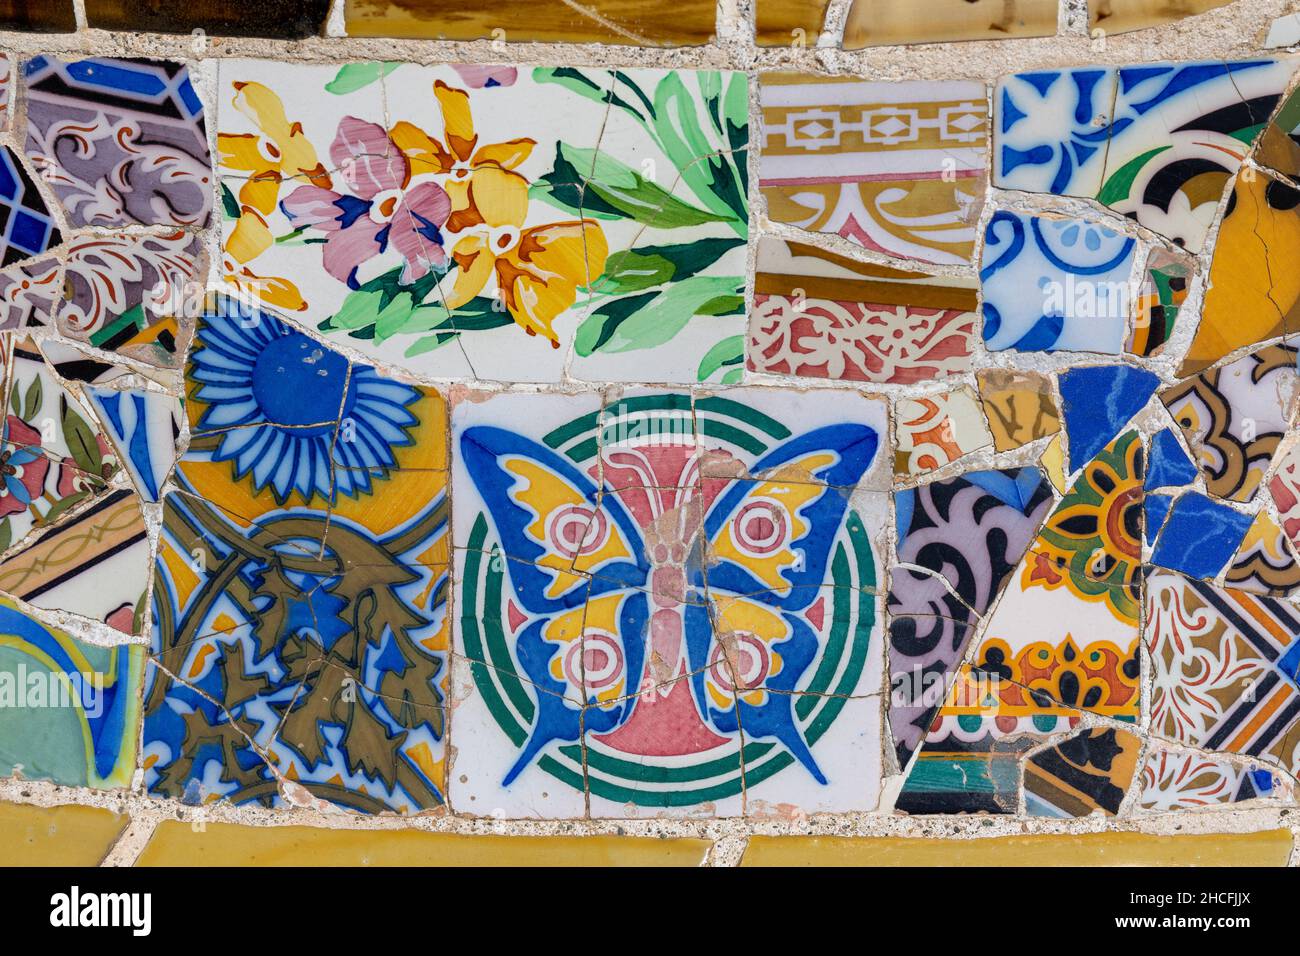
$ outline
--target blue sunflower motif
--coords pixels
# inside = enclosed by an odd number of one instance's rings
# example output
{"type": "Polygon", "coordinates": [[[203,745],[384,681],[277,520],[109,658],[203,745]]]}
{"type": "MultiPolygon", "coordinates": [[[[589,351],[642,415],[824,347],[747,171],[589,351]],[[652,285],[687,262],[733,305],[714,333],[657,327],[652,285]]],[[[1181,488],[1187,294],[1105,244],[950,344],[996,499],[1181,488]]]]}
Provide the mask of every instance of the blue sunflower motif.
{"type": "Polygon", "coordinates": [[[213,461],[232,462],[236,480],[250,474],[258,492],[269,487],[280,505],[296,490],[307,500],[318,495],[333,504],[340,494],[354,497],[371,491],[372,477],[384,477],[396,463],[395,450],[414,443],[408,431],[418,420],[409,408],[420,396],[418,389],[382,377],[372,366],[352,365],[345,357],[268,314],[225,299],[200,324],[187,376],[200,386],[193,396],[206,405],[196,431],[216,433],[218,444],[212,452],[213,461]]]}

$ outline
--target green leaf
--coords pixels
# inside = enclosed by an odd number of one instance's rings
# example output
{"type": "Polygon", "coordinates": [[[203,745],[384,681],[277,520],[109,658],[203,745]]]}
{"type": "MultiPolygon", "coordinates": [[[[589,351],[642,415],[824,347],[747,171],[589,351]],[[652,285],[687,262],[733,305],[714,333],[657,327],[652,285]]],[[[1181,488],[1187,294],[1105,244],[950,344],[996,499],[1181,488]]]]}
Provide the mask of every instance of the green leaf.
{"type": "Polygon", "coordinates": [[[571,67],[538,67],[533,70],[533,78],[535,82],[557,84],[587,99],[604,104],[609,94],[608,84],[598,83],[581,70],[571,67]]]}
{"type": "Polygon", "coordinates": [[[9,413],[14,415],[20,419],[26,420],[19,392],[18,382],[14,381],[9,398],[9,413]]]}
{"type": "Polygon", "coordinates": [[[12,525],[12,521],[7,518],[0,521],[0,553],[8,549],[12,543],[13,536],[12,525]]]}
{"type": "Polygon", "coordinates": [[[325,84],[324,89],[331,94],[344,95],[366,87],[379,80],[389,72],[402,64],[397,62],[364,62],[344,65],[330,82],[325,84]]]}
{"type": "Polygon", "coordinates": [[[224,181],[221,184],[222,203],[224,218],[231,220],[236,220],[240,218],[241,212],[241,207],[233,193],[224,181]]]}
{"type": "Polygon", "coordinates": [[[747,202],[736,180],[736,174],[727,155],[731,142],[711,142],[704,133],[700,112],[694,99],[677,73],[669,73],[657,86],[655,94],[656,118],[654,124],[655,134],[668,157],[681,172],[683,180],[703,204],[724,219],[743,223],[747,231],[747,202]]]}
{"type": "Polygon", "coordinates": [[[38,375],[32,382],[28,388],[23,403],[29,417],[35,415],[41,407],[43,400],[43,389],[41,377],[38,375]]]}
{"type": "Polygon", "coordinates": [[[586,356],[597,350],[612,353],[652,348],[667,343],[697,314],[701,306],[723,295],[734,295],[739,280],[735,277],[694,276],[666,287],[663,291],[628,297],[637,301],[621,307],[628,299],[615,300],[594,311],[578,328],[574,343],[578,354],[586,356]]]}
{"type": "Polygon", "coordinates": [[[604,273],[592,285],[592,289],[604,295],[620,295],[650,288],[672,281],[690,277],[711,265],[727,252],[744,244],[743,240],[732,238],[709,238],[681,244],[643,247],[614,253],[608,257],[604,273]]]}
{"type": "Polygon", "coordinates": [[[744,335],[737,335],[723,339],[710,349],[702,359],[697,372],[697,379],[701,382],[707,381],[711,376],[724,367],[735,365],[743,361],[744,355],[744,335]]]}
{"type": "Polygon", "coordinates": [[[561,152],[578,169],[592,169],[586,188],[587,197],[594,196],[633,220],[654,228],[668,229],[727,221],[732,217],[708,212],[681,201],[619,160],[603,152],[561,144],[561,152]]]}
{"type": "Polygon", "coordinates": [[[75,412],[68,403],[64,402],[62,423],[63,435],[76,465],[82,470],[98,478],[102,472],[102,457],[95,433],[88,423],[75,412]]]}

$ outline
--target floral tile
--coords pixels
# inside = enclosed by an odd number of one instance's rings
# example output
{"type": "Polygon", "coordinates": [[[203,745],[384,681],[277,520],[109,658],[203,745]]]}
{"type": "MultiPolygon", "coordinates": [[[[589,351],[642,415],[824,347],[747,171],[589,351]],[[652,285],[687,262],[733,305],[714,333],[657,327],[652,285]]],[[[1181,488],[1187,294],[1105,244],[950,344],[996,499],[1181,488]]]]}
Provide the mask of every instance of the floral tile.
{"type": "Polygon", "coordinates": [[[753,313],[750,318],[748,367],[756,371],[849,381],[906,384],[937,379],[969,371],[977,321],[976,285],[972,280],[899,270],[858,261],[800,243],[765,235],[759,242],[753,313]]]}
{"type": "Polygon", "coordinates": [[[1160,383],[1155,373],[1125,365],[1087,366],[1066,370],[1058,376],[1065,432],[1069,447],[1070,471],[1074,470],[1097,455],[1146,404],[1160,383]]]}
{"type": "Polygon", "coordinates": [[[266,313],[243,311],[224,299],[201,317],[187,371],[190,423],[197,435],[177,469],[177,490],[167,495],[153,591],[153,662],[145,699],[146,787],[157,796],[279,805],[304,794],[360,812],[414,812],[444,803],[449,646],[445,410],[438,392],[409,386],[348,360],[266,313]]]}
{"type": "Polygon", "coordinates": [[[8,265],[45,252],[63,241],[56,221],[50,212],[32,177],[16,153],[6,145],[0,148],[0,265],[8,265]]]}
{"type": "MultiPolygon", "coordinates": [[[[809,730],[830,677],[852,689],[866,664],[877,613],[871,592],[878,574],[872,536],[842,490],[856,484],[879,454],[886,428],[882,404],[848,392],[832,404],[791,393],[737,388],[696,400],[693,427],[683,434],[661,429],[683,409],[682,394],[640,392],[595,414],[588,396],[518,395],[458,404],[452,413],[456,500],[456,535],[462,615],[457,622],[457,652],[466,658],[471,691],[458,700],[454,721],[479,743],[471,748],[459,743],[451,774],[453,807],[548,816],[582,816],[586,796],[593,816],[743,812],[741,768],[776,750],[788,756],[763,774],[799,775],[840,792],[815,757],[815,746],[838,707],[809,730]],[[740,640],[728,621],[749,621],[740,640]]],[[[764,793],[795,793],[774,778],[764,793]]]]}
{"type": "Polygon", "coordinates": [[[1224,189],[1287,86],[1295,65],[1283,60],[1141,64],[1116,68],[1086,67],[1025,73],[1001,80],[995,92],[994,186],[1093,199],[1195,253],[1200,250],[1224,189]]]}
{"type": "Polygon", "coordinates": [[[177,367],[181,364],[190,331],[188,319],[206,276],[207,260],[201,239],[179,229],[171,233],[143,236],[125,234],[99,235],[75,239],[68,248],[64,279],[67,292],[57,314],[57,328],[67,338],[158,366],[177,367]]]}
{"type": "Polygon", "coordinates": [[[1176,487],[1190,484],[1196,479],[1198,471],[1176,435],[1170,428],[1164,428],[1153,436],[1150,443],[1148,468],[1144,486],[1149,490],[1166,487],[1176,487]]]}
{"type": "Polygon", "coordinates": [[[461,0],[402,0],[398,4],[379,0],[345,0],[344,13],[348,36],[404,37],[467,40],[588,43],[641,46],[688,46],[706,43],[713,37],[717,8],[708,0],[687,0],[670,8],[651,5],[628,4],[617,0],[589,0],[580,8],[543,0],[520,0],[511,6],[510,15],[461,0]]]}
{"type": "Polygon", "coordinates": [[[1227,5],[1233,0],[1181,0],[1176,5],[1161,0],[1088,0],[1089,20],[1089,31],[1100,30],[1108,34],[1129,32],[1177,21],[1227,5]]]}
{"type": "Polygon", "coordinates": [[[1011,6],[995,0],[935,0],[923,8],[906,0],[855,0],[848,13],[843,44],[846,49],[859,49],[866,46],[977,40],[998,40],[1010,37],[1052,36],[1057,32],[1057,6],[1054,0],[1023,0],[1011,6]]]}
{"type": "Polygon", "coordinates": [[[1176,499],[1155,543],[1152,564],[1199,578],[1212,579],[1224,568],[1242,542],[1253,521],[1252,515],[1242,513],[1199,493],[1189,491],[1176,499]]]}
{"type": "Polygon", "coordinates": [[[1225,576],[1225,585],[1254,593],[1275,597],[1292,597],[1300,586],[1300,557],[1282,528],[1267,511],[1261,510],[1255,518],[1235,554],[1225,576]]]}
{"type": "Polygon", "coordinates": [[[61,515],[104,494],[119,465],[110,445],[98,430],[94,417],[52,372],[29,341],[13,346],[8,357],[5,425],[0,441],[0,471],[5,477],[0,492],[0,543],[5,549],[22,540],[36,528],[56,521],[61,515]]]}
{"type": "Polygon", "coordinates": [[[321,34],[329,11],[329,0],[272,0],[253,5],[232,3],[227,0],[208,0],[180,5],[142,5],[131,0],[86,0],[85,9],[88,25],[93,28],[112,30],[190,34],[197,30],[218,36],[249,36],[297,39],[321,34]]]}
{"type": "Polygon", "coordinates": [[[205,227],[211,211],[212,171],[202,107],[185,65],[161,60],[90,59],[64,62],[52,56],[39,56],[24,64],[24,89],[27,105],[26,155],[58,199],[71,225],[114,227],[144,225],[205,227]]]}
{"type": "Polygon", "coordinates": [[[1137,804],[1143,810],[1164,811],[1224,805],[1253,799],[1285,796],[1288,790],[1279,776],[1267,769],[1238,765],[1164,747],[1152,747],[1147,754],[1141,773],[1142,787],[1137,804]]]}
{"type": "Polygon", "coordinates": [[[137,645],[106,647],[84,642],[62,631],[42,625],[5,600],[0,600],[0,631],[7,635],[0,654],[0,772],[9,777],[18,771],[27,779],[50,780],[57,784],[105,789],[129,787],[136,766],[140,684],[143,649],[137,645]]]}
{"type": "Polygon", "coordinates": [[[993,439],[981,410],[978,396],[969,386],[963,385],[947,392],[923,397],[900,399],[895,410],[896,430],[895,471],[898,476],[919,476],[939,469],[975,451],[993,445],[993,439]]]}
{"type": "Polygon", "coordinates": [[[1060,421],[1050,379],[1037,373],[998,369],[982,369],[976,372],[980,400],[998,452],[1010,451],[1060,431],[1060,421]]]}
{"type": "Polygon", "coordinates": [[[1165,345],[1173,335],[1179,312],[1186,300],[1194,266],[1178,256],[1157,248],[1151,248],[1148,252],[1143,282],[1137,292],[1134,323],[1125,346],[1126,353],[1142,356],[1156,356],[1162,353],[1165,345]]]}
{"type": "Polygon", "coordinates": [[[1149,706],[1152,732],[1190,746],[1270,759],[1294,773],[1300,763],[1300,688],[1296,687],[1300,655],[1295,640],[1300,624],[1293,605],[1238,590],[1220,588],[1168,572],[1154,572],[1147,581],[1147,625],[1144,637],[1153,663],[1154,683],[1149,706]]]}
{"type": "Polygon", "coordinates": [[[1300,350],[1288,345],[1274,345],[1260,350],[1227,365],[1202,372],[1159,395],[1197,456],[1209,493],[1233,501],[1251,500],[1270,466],[1274,453],[1287,429],[1297,390],[1297,360],[1300,350]]]}
{"type": "Polygon", "coordinates": [[[1181,378],[1200,372],[1236,350],[1282,335],[1300,332],[1300,278],[1285,265],[1300,251],[1300,191],[1279,179],[1263,173],[1239,177],[1221,224],[1209,273],[1209,286],[1202,309],[1202,318],[1178,373],[1181,378]]]}
{"type": "Polygon", "coordinates": [[[369,354],[429,376],[532,381],[558,381],[571,357],[574,376],[610,380],[701,380],[741,361],[744,325],[746,89],[742,73],[512,69],[502,81],[476,85],[470,68],[354,65],[335,70],[251,61],[224,61],[218,86],[226,280],[271,306],[301,313],[303,320],[369,354]],[[270,164],[254,147],[264,139],[282,143],[281,160],[270,164]],[[679,107],[654,119],[640,111],[657,96],[679,107]]]}
{"type": "Polygon", "coordinates": [[[1110,816],[1117,815],[1136,773],[1141,743],[1137,735],[1112,728],[1096,728],[1082,731],[1069,739],[1032,755],[1026,760],[1023,774],[1027,815],[1066,818],[1087,816],[1098,809],[1110,816]]]}
{"type": "Polygon", "coordinates": [[[983,293],[984,339],[989,350],[1046,351],[1062,350],[1119,353],[1123,347],[1126,327],[1133,308],[1131,288],[1136,249],[1136,240],[1098,225],[1077,219],[1027,215],[1000,209],[988,222],[980,272],[983,293]]]}
{"type": "Polygon", "coordinates": [[[965,81],[887,83],[791,74],[764,74],[759,81],[763,129],[760,185],[770,219],[812,231],[837,234],[866,248],[897,257],[937,263],[965,263],[971,260],[985,187],[988,120],[984,85],[965,81]]]}
{"type": "Polygon", "coordinates": [[[176,399],[161,392],[93,387],[86,387],[84,391],[116,449],[118,459],[131,478],[137,490],[146,501],[155,502],[161,500],[161,490],[176,461],[178,440],[180,436],[179,405],[176,399]]]}
{"type": "Polygon", "coordinates": [[[916,749],[941,700],[925,701],[925,694],[939,679],[946,679],[962,654],[968,629],[990,608],[1011,572],[1016,568],[1050,508],[1052,495],[1046,478],[1035,468],[973,472],[894,493],[897,516],[897,565],[892,573],[886,609],[890,615],[890,675],[894,685],[889,721],[900,764],[916,749]]]}
{"type": "Polygon", "coordinates": [[[126,634],[139,634],[143,623],[144,598],[148,587],[150,546],[137,495],[122,489],[108,495],[51,528],[39,540],[0,563],[0,590],[38,608],[65,611],[105,623],[126,634]]]}
{"type": "Polygon", "coordinates": [[[51,325],[56,303],[62,292],[63,271],[57,258],[41,258],[0,271],[0,330],[16,330],[51,325]]]}

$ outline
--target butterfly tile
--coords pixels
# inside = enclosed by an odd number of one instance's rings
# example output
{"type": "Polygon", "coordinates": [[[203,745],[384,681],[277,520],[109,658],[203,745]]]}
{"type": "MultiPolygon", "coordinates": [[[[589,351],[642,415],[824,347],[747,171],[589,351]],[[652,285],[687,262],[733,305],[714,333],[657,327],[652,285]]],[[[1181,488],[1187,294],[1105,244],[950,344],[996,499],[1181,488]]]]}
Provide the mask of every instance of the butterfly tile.
{"type": "Polygon", "coordinates": [[[799,243],[764,235],[759,241],[754,309],[750,319],[748,365],[755,371],[852,381],[905,384],[942,378],[969,370],[977,320],[975,284],[969,280],[894,269],[862,262],[799,243]]]}
{"type": "Polygon", "coordinates": [[[827,404],[823,396],[755,389],[722,390],[693,401],[693,429],[663,428],[682,414],[684,394],[641,389],[592,408],[595,396],[511,395],[458,403],[453,410],[455,522],[461,607],[477,609],[457,619],[456,652],[466,657],[470,688],[458,704],[453,723],[482,744],[471,749],[458,736],[451,788],[452,806],[547,816],[582,815],[584,793],[594,817],[743,813],[741,765],[777,749],[788,756],[765,772],[813,781],[789,786],[775,776],[765,790],[772,795],[837,784],[823,772],[807,733],[817,708],[793,706],[792,694],[816,703],[829,676],[862,673],[871,650],[878,562],[872,538],[848,492],[883,454],[884,420],[881,403],[850,392],[827,404]],[[763,686],[736,691],[733,665],[763,686]],[[832,652],[839,664],[818,667],[832,652]],[[848,629],[847,642],[828,639],[848,629]]]}
{"type": "Polygon", "coordinates": [[[0,563],[0,590],[39,608],[68,612],[105,623],[126,634],[140,634],[150,561],[150,551],[147,531],[141,514],[139,498],[128,490],[115,491],[55,525],[41,538],[0,563]]]}
{"type": "Polygon", "coordinates": [[[158,366],[177,367],[182,363],[195,301],[200,301],[207,265],[202,240],[179,229],[170,233],[142,236],[125,234],[97,235],[75,239],[69,246],[64,276],[67,293],[57,312],[58,330],[67,338],[158,366]]]}
{"type": "Polygon", "coordinates": [[[1197,478],[1198,471],[1172,429],[1166,428],[1152,436],[1149,452],[1149,465],[1144,486],[1149,489],[1190,485],[1197,478]]]}
{"type": "Polygon", "coordinates": [[[1155,356],[1161,354],[1165,345],[1173,334],[1180,310],[1186,301],[1195,267],[1174,254],[1153,247],[1148,252],[1143,281],[1137,291],[1135,307],[1135,319],[1124,349],[1128,353],[1141,356],[1155,356]]]}
{"type": "Polygon", "coordinates": [[[177,490],[166,495],[152,598],[153,660],[145,701],[146,786],[154,796],[281,805],[288,785],[357,812],[418,811],[443,804],[450,667],[444,405],[436,391],[409,386],[344,359],[318,342],[303,350],[303,335],[265,313],[244,324],[240,311],[217,308],[201,318],[187,373],[191,424],[201,433],[177,469],[177,490]],[[257,435],[255,467],[220,442],[231,435],[257,435]],[[213,421],[225,422],[226,431],[205,431],[213,421]],[[262,464],[272,455],[279,464],[269,473],[262,464]],[[316,422],[326,410],[334,420],[316,422]]]}
{"type": "Polygon", "coordinates": [[[1209,286],[1202,309],[1202,318],[1178,373],[1181,378],[1200,372],[1236,350],[1300,330],[1300,281],[1286,265],[1300,247],[1300,190],[1267,173],[1238,177],[1222,221],[1209,272],[1209,286]]]}
{"type": "Polygon", "coordinates": [[[1199,578],[1212,579],[1224,568],[1243,540],[1253,520],[1251,515],[1242,513],[1199,493],[1189,492],[1177,497],[1155,543],[1155,550],[1151,559],[1153,564],[1199,578]]]}
{"type": "Polygon", "coordinates": [[[1300,655],[1295,640],[1300,624],[1293,605],[1238,590],[1220,588],[1165,571],[1152,573],[1146,586],[1147,624],[1144,636],[1153,665],[1154,681],[1149,710],[1152,732],[1192,747],[1271,759],[1294,773],[1300,755],[1300,689],[1296,688],[1300,655]]]}
{"type": "Polygon", "coordinates": [[[160,501],[162,488],[175,463],[180,432],[179,406],[175,398],[160,392],[90,387],[85,392],[116,449],[118,459],[131,477],[136,488],[146,501],[155,502],[160,501]]]}
{"type": "Polygon", "coordinates": [[[640,46],[689,46],[707,43],[713,38],[717,8],[706,0],[689,0],[674,7],[630,6],[610,0],[592,0],[580,10],[542,0],[520,0],[512,5],[507,29],[503,29],[500,14],[462,0],[451,3],[428,0],[408,0],[399,6],[377,0],[349,0],[343,5],[347,34],[356,37],[405,37],[458,40],[498,40],[507,37],[510,41],[588,43],[640,46]]]}
{"type": "Polygon", "coordinates": [[[1124,365],[1086,366],[1069,369],[1059,374],[1058,381],[1062,402],[1064,428],[1069,447],[1070,471],[1074,470],[1100,452],[1147,403],[1159,384],[1159,378],[1153,372],[1124,365]]]}
{"type": "Polygon", "coordinates": [[[1225,576],[1225,584],[1230,587],[1274,597],[1290,597],[1300,586],[1300,556],[1282,528],[1267,511],[1261,510],[1255,518],[1231,561],[1225,576]]]}
{"type": "Polygon", "coordinates": [[[1234,764],[1196,754],[1156,746],[1150,749],[1141,770],[1141,789],[1137,804],[1140,809],[1150,811],[1164,811],[1223,805],[1260,798],[1283,797],[1290,791],[1275,773],[1268,769],[1234,764]]]}
{"type": "Polygon", "coordinates": [[[1076,219],[1028,215],[999,209],[988,222],[980,269],[983,294],[984,338],[988,350],[1121,352],[1132,307],[1131,279],[1137,246],[1134,239],[1099,225],[1076,219]]]}
{"type": "Polygon", "coordinates": [[[136,766],[140,684],[143,649],[138,645],[101,646],[84,642],[58,629],[46,627],[7,601],[0,600],[0,629],[7,635],[0,660],[0,773],[64,785],[104,789],[129,787],[136,766]]]}
{"type": "Polygon", "coordinates": [[[1160,396],[1198,458],[1208,492],[1230,501],[1248,501],[1253,497],[1288,426],[1297,389],[1297,348],[1274,344],[1227,365],[1209,369],[1164,392],[1160,396]]]}
{"type": "Polygon", "coordinates": [[[1194,252],[1200,251],[1227,182],[1237,170],[1259,128],[1273,111],[1295,68],[1289,61],[1263,58],[1254,60],[1143,64],[1119,67],[1085,67],[1024,73],[1002,79],[994,92],[994,185],[1005,188],[1091,198],[1194,252]]]}
{"type": "Polygon", "coordinates": [[[895,473],[900,476],[919,476],[937,470],[979,449],[993,445],[993,439],[981,410],[977,394],[968,386],[963,385],[947,392],[919,398],[900,399],[895,410],[896,429],[895,473]]]}
{"type": "Polygon", "coordinates": [[[993,0],[938,0],[922,9],[904,0],[855,0],[848,13],[843,45],[845,49],[857,49],[868,46],[977,40],[999,40],[1011,37],[1051,36],[1057,32],[1057,6],[1050,0],[1023,0],[1011,7],[993,0]]]}
{"type": "Polygon", "coordinates": [[[1002,452],[1012,450],[1059,432],[1060,419],[1049,378],[1036,373],[997,369],[982,369],[976,372],[980,399],[997,451],[1002,452]]]}
{"type": "Polygon", "coordinates": [[[24,64],[24,90],[27,102],[26,155],[58,199],[71,226],[117,227],[134,225],[205,227],[210,216],[213,174],[201,101],[183,64],[167,61],[98,58],[66,62],[44,54],[24,64]]]}
{"type": "Polygon", "coordinates": [[[1035,468],[973,472],[894,493],[897,516],[897,565],[892,572],[887,607],[890,617],[890,674],[894,685],[889,720],[900,764],[915,750],[941,701],[933,699],[932,688],[948,678],[962,654],[969,631],[994,602],[1012,571],[1016,568],[1050,508],[1052,496],[1046,478],[1035,468]]]}
{"type": "Polygon", "coordinates": [[[1110,728],[1096,728],[1082,731],[1065,741],[1035,753],[1026,760],[1023,772],[1027,815],[1063,818],[1084,817],[1098,810],[1110,816],[1117,815],[1136,773],[1141,741],[1135,734],[1110,728]]]}
{"type": "Polygon", "coordinates": [[[869,249],[900,258],[940,263],[970,262],[985,184],[987,122],[986,92],[983,84],[963,81],[886,83],[791,74],[766,74],[759,78],[763,128],[760,186],[771,219],[810,231],[836,234],[869,249]]]}

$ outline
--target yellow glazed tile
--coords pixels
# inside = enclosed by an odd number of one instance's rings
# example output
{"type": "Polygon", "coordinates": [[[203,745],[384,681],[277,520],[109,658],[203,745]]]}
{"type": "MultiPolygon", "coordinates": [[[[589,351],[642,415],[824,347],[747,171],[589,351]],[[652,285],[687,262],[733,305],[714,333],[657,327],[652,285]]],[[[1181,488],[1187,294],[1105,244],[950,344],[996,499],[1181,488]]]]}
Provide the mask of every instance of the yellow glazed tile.
{"type": "Polygon", "coordinates": [[[1233,0],[1089,0],[1090,30],[1101,29],[1108,33],[1119,33],[1146,28],[1176,21],[1226,5],[1233,0]]]}
{"type": "Polygon", "coordinates": [[[996,450],[1000,452],[1015,449],[1035,440],[1060,431],[1060,419],[1050,391],[1050,381],[1042,375],[1002,370],[982,370],[977,375],[981,402],[992,433],[996,450]]]}
{"type": "Polygon", "coordinates": [[[1064,466],[1064,449],[1059,430],[1055,437],[1048,444],[1040,460],[1042,466],[1058,492],[1063,494],[1066,490],[1067,482],[1064,466]]]}
{"type": "Polygon", "coordinates": [[[1276,336],[1300,331],[1300,271],[1293,268],[1300,249],[1300,191],[1273,177],[1257,173],[1239,176],[1221,226],[1209,275],[1210,286],[1205,298],[1202,320],[1178,374],[1181,379],[1201,371],[1235,350],[1276,336]]]}
{"type": "Polygon", "coordinates": [[[711,845],[708,840],[619,837],[535,837],[467,836],[410,831],[336,830],[298,826],[252,827],[230,824],[209,824],[202,833],[176,820],[162,822],[138,860],[138,866],[405,866],[699,866],[711,845]]]}
{"type": "Polygon", "coordinates": [[[761,46],[789,46],[801,41],[803,46],[814,47],[823,27],[828,0],[758,0],[756,10],[756,43],[761,46]]]}
{"type": "Polygon", "coordinates": [[[924,4],[912,0],[855,0],[847,19],[843,44],[844,49],[858,49],[869,46],[971,40],[990,40],[1054,35],[1057,31],[1058,7],[1057,0],[928,0],[924,4]]]}
{"type": "Polygon", "coordinates": [[[346,31],[351,36],[411,37],[456,40],[497,39],[522,42],[592,42],[645,46],[671,45],[675,47],[708,43],[715,31],[716,5],[712,0],[681,0],[675,3],[653,4],[638,0],[584,0],[580,7],[552,0],[515,0],[507,8],[462,0],[345,0],[346,31]]]}
{"type": "Polygon", "coordinates": [[[963,840],[889,837],[875,838],[758,836],[751,838],[741,866],[1001,866],[1033,867],[1050,866],[1286,866],[1292,850],[1291,832],[1280,829],[1256,833],[1165,836],[1129,833],[1022,836],[963,840]]]}
{"type": "Polygon", "coordinates": [[[6,866],[23,867],[48,866],[98,866],[128,822],[126,817],[101,808],[76,805],[45,807],[0,803],[0,847],[4,847],[3,862],[6,866]]]}

